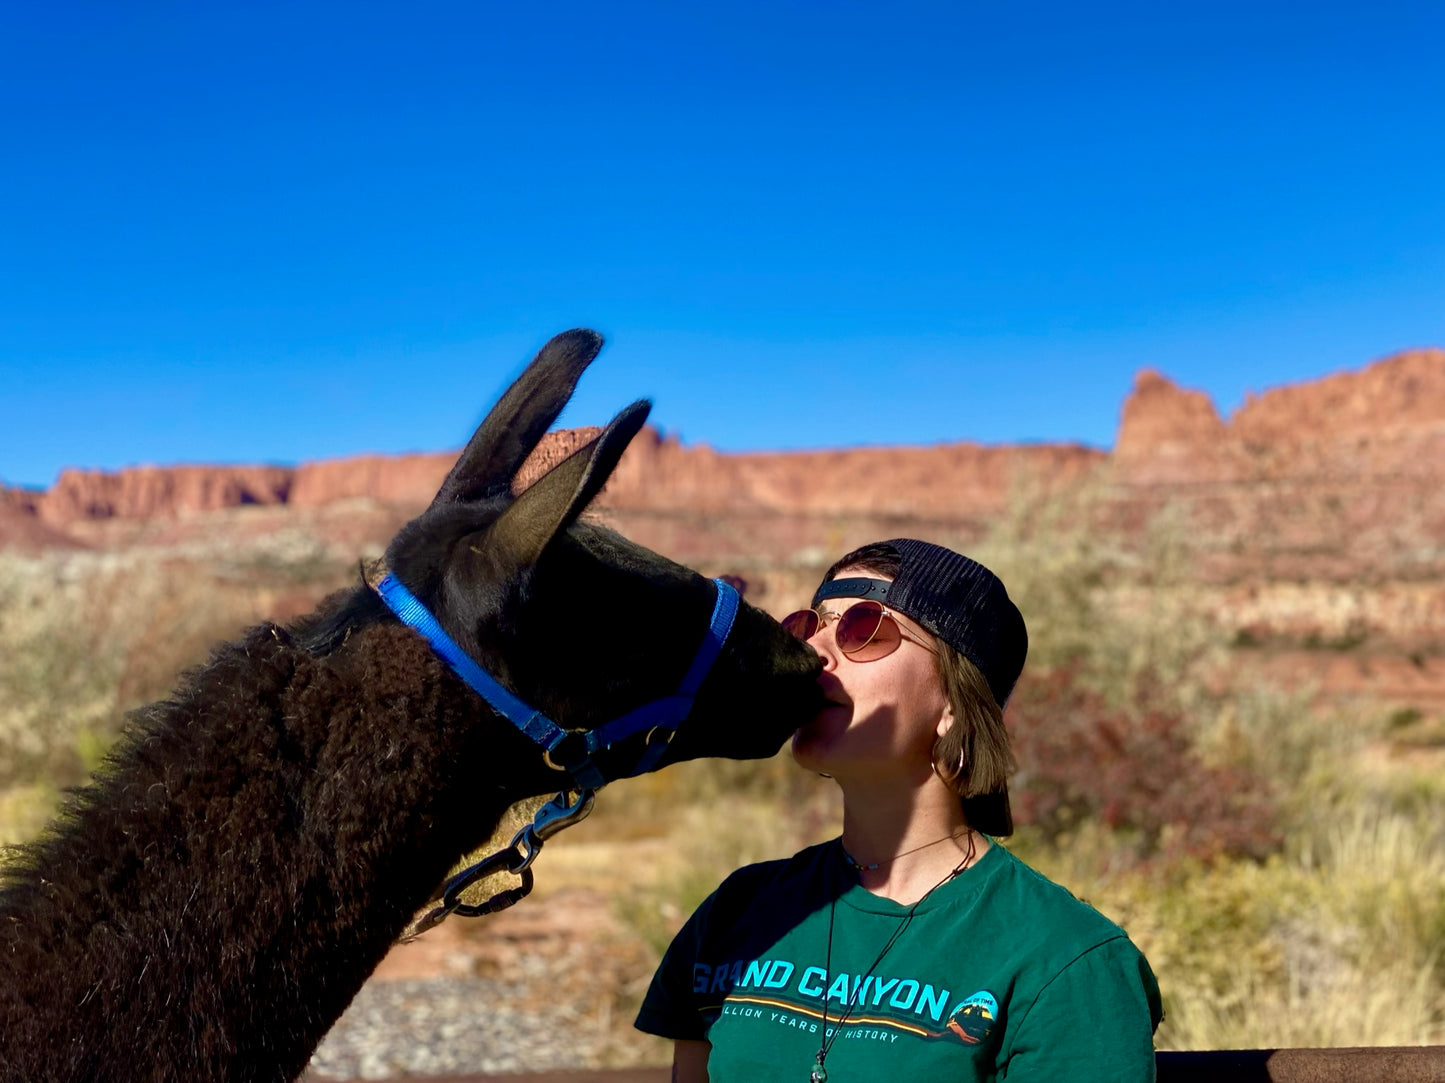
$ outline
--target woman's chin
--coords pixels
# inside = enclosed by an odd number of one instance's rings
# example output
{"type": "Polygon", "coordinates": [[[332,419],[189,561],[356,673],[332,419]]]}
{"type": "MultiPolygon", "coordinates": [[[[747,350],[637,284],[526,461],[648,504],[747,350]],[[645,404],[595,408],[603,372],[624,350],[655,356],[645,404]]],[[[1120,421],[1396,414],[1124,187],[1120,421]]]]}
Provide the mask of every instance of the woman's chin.
{"type": "Polygon", "coordinates": [[[812,730],[812,723],[804,726],[794,733],[791,739],[791,754],[797,764],[806,770],[815,771],[821,770],[817,762],[818,743],[817,735],[812,730]]]}
{"type": "Polygon", "coordinates": [[[791,740],[791,752],[794,759],[804,769],[825,773],[829,749],[847,728],[848,720],[846,714],[839,718],[841,709],[835,706],[824,710],[794,733],[791,740]]]}

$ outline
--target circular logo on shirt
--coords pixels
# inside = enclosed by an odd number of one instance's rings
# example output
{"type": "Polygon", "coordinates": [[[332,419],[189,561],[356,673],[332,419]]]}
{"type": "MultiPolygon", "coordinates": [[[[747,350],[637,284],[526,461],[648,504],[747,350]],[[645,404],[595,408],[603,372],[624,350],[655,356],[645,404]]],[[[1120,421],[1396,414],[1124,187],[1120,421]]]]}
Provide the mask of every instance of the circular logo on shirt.
{"type": "Polygon", "coordinates": [[[991,1032],[998,1014],[998,1005],[995,997],[987,991],[979,991],[969,996],[955,1009],[948,1022],[948,1028],[967,1044],[977,1044],[985,1040],[991,1032]]]}

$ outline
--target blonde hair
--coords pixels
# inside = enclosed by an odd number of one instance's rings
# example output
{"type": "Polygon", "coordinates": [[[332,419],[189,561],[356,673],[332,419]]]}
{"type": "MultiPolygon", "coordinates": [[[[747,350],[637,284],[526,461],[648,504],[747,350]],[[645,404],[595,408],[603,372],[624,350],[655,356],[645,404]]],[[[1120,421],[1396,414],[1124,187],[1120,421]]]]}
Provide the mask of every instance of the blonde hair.
{"type": "Polygon", "coordinates": [[[980,670],[952,646],[934,637],[938,652],[937,670],[954,718],[949,730],[935,741],[931,756],[935,772],[963,801],[965,814],[971,826],[994,836],[1008,836],[1013,828],[1006,782],[1015,765],[1009,736],[1003,722],[1002,712],[980,670]]]}

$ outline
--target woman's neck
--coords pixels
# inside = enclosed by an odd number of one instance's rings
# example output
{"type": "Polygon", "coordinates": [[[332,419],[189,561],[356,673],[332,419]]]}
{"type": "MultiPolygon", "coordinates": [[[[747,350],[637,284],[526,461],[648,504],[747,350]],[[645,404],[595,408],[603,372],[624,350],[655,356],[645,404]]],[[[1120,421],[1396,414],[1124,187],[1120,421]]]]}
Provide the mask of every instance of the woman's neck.
{"type": "Polygon", "coordinates": [[[861,885],[870,892],[906,905],[916,901],[946,878],[954,869],[974,863],[990,845],[985,837],[969,828],[958,797],[934,775],[924,784],[914,787],[858,782],[840,783],[844,793],[843,847],[856,866],[861,885]]]}

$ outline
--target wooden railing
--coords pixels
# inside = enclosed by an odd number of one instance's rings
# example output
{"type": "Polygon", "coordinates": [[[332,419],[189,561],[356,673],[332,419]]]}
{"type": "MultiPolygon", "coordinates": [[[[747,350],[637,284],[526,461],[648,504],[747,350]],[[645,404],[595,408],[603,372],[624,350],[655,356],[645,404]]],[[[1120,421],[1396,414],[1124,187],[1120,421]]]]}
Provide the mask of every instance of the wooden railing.
{"type": "Polygon", "coordinates": [[[1159,1083],[1348,1083],[1445,1083],[1445,1046],[1422,1047],[1385,1047],[1188,1052],[1162,1052],[1156,1055],[1159,1083]]]}
{"type": "MultiPolygon", "coordinates": [[[[1445,1083],[1445,1046],[1186,1052],[1162,1052],[1156,1055],[1159,1083],[1445,1083]]],[[[406,1083],[669,1083],[669,1069],[628,1069],[505,1075],[479,1075],[407,1079],[406,1083]]],[[[310,1076],[309,1083],[325,1083],[320,1077],[310,1076]]]]}

